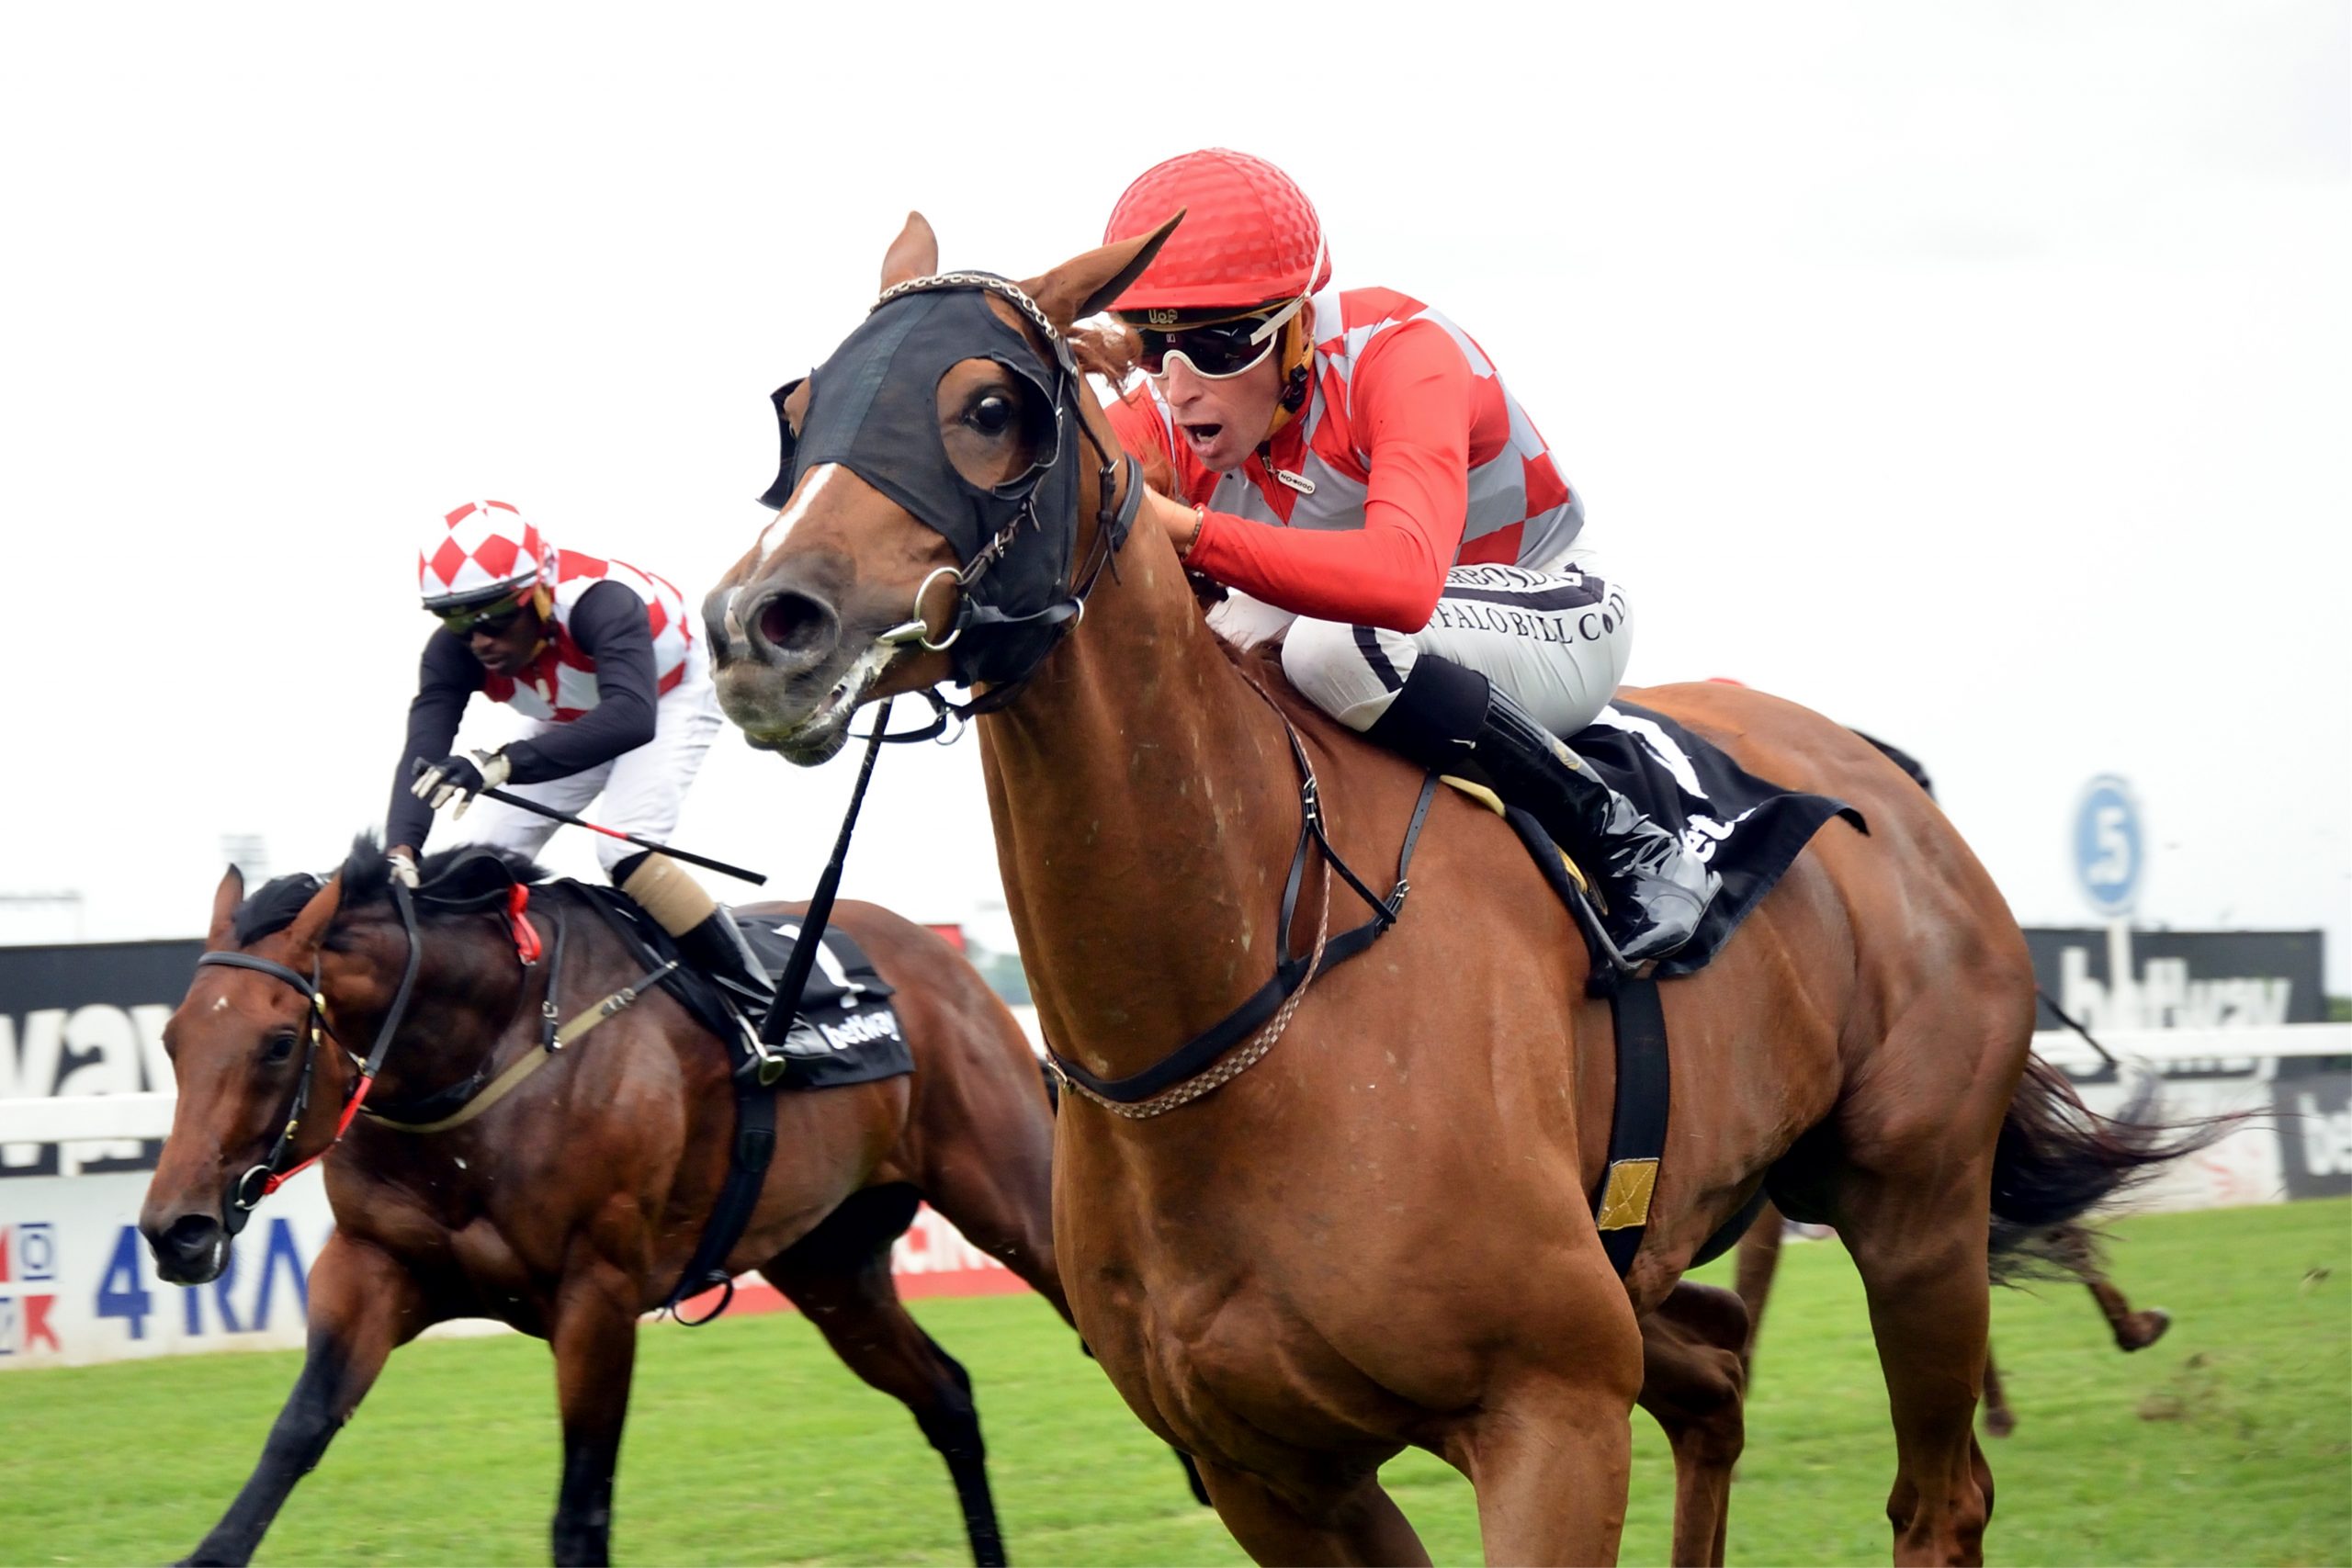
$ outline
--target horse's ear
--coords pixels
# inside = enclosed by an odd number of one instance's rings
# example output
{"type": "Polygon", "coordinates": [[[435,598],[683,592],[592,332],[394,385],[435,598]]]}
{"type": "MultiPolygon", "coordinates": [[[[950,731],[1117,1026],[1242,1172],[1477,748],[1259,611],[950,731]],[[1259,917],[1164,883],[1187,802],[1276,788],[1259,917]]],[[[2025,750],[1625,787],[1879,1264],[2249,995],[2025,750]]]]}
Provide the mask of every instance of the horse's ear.
{"type": "Polygon", "coordinates": [[[207,950],[225,949],[233,923],[233,917],[243,897],[244,885],[241,870],[232,863],[227,869],[216,890],[209,928],[206,940],[207,950]]]}
{"type": "Polygon", "coordinates": [[[910,211],[906,224],[887,253],[882,268],[881,286],[883,291],[911,279],[932,276],[938,271],[938,246],[934,231],[920,212],[910,211]]]}
{"type": "Polygon", "coordinates": [[[288,929],[288,941],[296,953],[307,953],[315,949],[338,908],[342,893],[341,875],[339,870],[305,905],[288,929]]]}
{"type": "Polygon", "coordinates": [[[1101,247],[1074,258],[1023,286],[1057,328],[1065,328],[1105,308],[1147,269],[1166,240],[1185,215],[1182,209],[1149,234],[1101,247]]]}

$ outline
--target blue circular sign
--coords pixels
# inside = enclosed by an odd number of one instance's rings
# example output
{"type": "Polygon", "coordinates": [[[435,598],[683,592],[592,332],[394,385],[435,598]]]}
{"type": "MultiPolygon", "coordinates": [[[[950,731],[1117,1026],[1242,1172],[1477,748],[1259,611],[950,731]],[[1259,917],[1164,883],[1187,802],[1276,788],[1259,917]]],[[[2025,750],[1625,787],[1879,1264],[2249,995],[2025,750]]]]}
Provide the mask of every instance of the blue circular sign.
{"type": "Polygon", "coordinates": [[[2075,810],[2073,833],[2075,867],[2078,882],[2091,904],[2100,913],[2110,916],[2128,915],[2136,901],[2145,862],[2145,837],[2138,806],[2126,781],[2115,775],[2101,775],[2089,782],[2075,810]]]}

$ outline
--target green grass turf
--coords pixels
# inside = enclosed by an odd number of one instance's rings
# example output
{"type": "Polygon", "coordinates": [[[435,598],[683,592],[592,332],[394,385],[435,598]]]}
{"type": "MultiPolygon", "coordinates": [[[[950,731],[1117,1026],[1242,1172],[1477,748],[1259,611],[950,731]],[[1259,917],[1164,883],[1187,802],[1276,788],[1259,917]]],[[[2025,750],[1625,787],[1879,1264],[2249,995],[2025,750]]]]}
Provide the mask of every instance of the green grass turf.
{"type": "MultiPolygon", "coordinates": [[[[1996,1294],[1996,1345],[2021,1424],[2016,1437],[1988,1446],[1999,1490],[1989,1554],[2007,1562],[2337,1563],[2352,1562],[2352,1202],[2134,1218],[2116,1226],[2115,1275],[2138,1304],[2168,1305],[2177,1319],[2167,1339],[2132,1358],[2116,1353],[2087,1294],[2071,1286],[1996,1294]]],[[[616,1501],[616,1557],[637,1562],[962,1562],[961,1529],[944,1472],[898,1405],[854,1381],[797,1318],[777,1316],[645,1332],[616,1501]]],[[[0,1374],[0,1561],[28,1563],[157,1562],[190,1550],[240,1486],[298,1366],[296,1355],[274,1352],[0,1374]]],[[[538,1341],[504,1337],[405,1348],[264,1542],[264,1563],[543,1562],[559,1461],[550,1364],[538,1341]]],[[[1009,1549],[1027,1563],[1226,1563],[1244,1561],[1210,1513],[1190,1505],[1174,1461],[1147,1436],[1041,1301],[1028,1296],[916,1303],[917,1315],[975,1376],[1009,1549]]],[[[1826,1242],[1789,1247],[1763,1341],[1729,1540],[1734,1562],[1884,1562],[1892,1443],[1859,1285],[1842,1249],[1826,1242]]],[[[1390,1465],[1386,1480],[1440,1563],[1477,1560],[1467,1484],[1418,1452],[1390,1465]]],[[[1664,1562],[1671,1505],[1670,1464],[1655,1427],[1639,1416],[1626,1562],[1664,1562]]]]}

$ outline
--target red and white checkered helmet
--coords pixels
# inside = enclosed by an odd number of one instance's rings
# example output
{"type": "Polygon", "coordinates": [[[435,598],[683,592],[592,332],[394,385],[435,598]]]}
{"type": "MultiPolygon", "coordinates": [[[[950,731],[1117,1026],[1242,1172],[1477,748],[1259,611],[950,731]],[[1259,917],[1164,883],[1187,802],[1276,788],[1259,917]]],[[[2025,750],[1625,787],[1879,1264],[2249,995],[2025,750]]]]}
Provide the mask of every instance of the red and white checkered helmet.
{"type": "Polygon", "coordinates": [[[1106,227],[1103,243],[1112,243],[1148,233],[1182,209],[1185,215],[1149,265],[1112,306],[1122,314],[1153,310],[1192,312],[1216,306],[1240,310],[1311,294],[1329,280],[1330,264],[1317,210],[1298,186],[1283,171],[1261,158],[1227,149],[1212,147],[1162,162],[1136,179],[1122,195],[1106,227]]]}
{"type": "Polygon", "coordinates": [[[519,600],[544,581],[552,582],[554,554],[537,527],[509,503],[494,500],[465,502],[428,528],[419,554],[419,585],[425,610],[436,612],[465,608],[505,599],[519,600]]]}

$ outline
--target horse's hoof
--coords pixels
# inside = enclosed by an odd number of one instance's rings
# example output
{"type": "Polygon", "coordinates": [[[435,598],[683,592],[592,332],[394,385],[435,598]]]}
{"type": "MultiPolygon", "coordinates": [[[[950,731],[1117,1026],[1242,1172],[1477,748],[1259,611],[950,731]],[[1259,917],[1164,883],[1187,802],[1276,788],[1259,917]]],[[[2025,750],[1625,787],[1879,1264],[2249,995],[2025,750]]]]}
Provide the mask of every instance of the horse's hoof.
{"type": "Polygon", "coordinates": [[[2137,1351],[2154,1344],[2165,1335],[2171,1322],[2170,1314],[2163,1308],[2148,1308],[2132,1314],[2127,1321],[2131,1327],[2116,1336],[2119,1348],[2127,1353],[2137,1351]]]}
{"type": "Polygon", "coordinates": [[[1987,1436],[1996,1438],[2006,1438],[2013,1433],[2017,1424],[2015,1416],[2007,1407],[1996,1407],[1986,1411],[1984,1417],[1984,1427],[1987,1436]]]}

